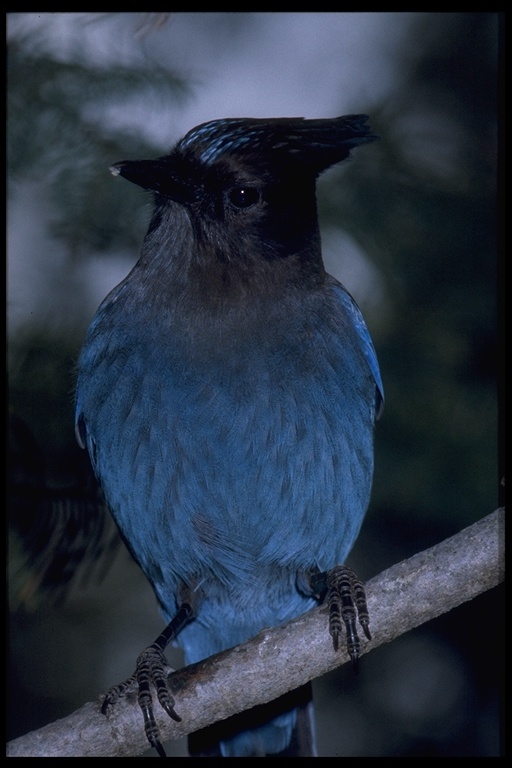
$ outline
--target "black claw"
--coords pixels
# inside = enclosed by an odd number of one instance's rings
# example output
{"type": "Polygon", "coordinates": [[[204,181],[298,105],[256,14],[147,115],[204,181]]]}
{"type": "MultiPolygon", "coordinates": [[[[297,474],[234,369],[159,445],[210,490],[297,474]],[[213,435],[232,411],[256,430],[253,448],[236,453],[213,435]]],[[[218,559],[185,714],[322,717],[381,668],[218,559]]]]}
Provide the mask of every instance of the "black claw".
{"type": "Polygon", "coordinates": [[[165,705],[162,705],[164,709],[171,718],[172,719],[176,722],[181,722],[182,718],[179,716],[171,705],[163,704],[165,705]]]}
{"type": "Polygon", "coordinates": [[[166,758],[167,756],[165,751],[160,741],[156,740],[152,745],[156,750],[158,754],[161,758],[166,758]]]}

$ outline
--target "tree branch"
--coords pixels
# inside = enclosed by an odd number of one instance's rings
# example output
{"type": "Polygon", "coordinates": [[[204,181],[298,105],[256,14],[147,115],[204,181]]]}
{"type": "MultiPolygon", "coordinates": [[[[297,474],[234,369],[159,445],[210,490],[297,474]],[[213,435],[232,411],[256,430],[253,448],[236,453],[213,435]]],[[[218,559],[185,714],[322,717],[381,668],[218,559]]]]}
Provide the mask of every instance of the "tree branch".
{"type": "MultiPolygon", "coordinates": [[[[161,731],[162,741],[177,738],[245,709],[270,700],[332,670],[349,660],[344,648],[335,653],[327,628],[326,607],[320,607],[281,627],[264,630],[250,642],[175,672],[169,681],[176,700],[176,709],[182,718],[182,723],[172,722],[156,703],[156,719],[161,731]]],[[[438,616],[496,586],[504,579],[504,509],[500,508],[480,521],[441,543],[390,568],[368,582],[366,588],[373,641],[363,642],[363,654],[438,616]]],[[[88,703],[67,717],[12,741],[7,746],[7,757],[28,756],[54,757],[73,756],[126,756],[139,754],[148,748],[135,692],[119,702],[109,719],[100,713],[100,702],[88,703]]]]}

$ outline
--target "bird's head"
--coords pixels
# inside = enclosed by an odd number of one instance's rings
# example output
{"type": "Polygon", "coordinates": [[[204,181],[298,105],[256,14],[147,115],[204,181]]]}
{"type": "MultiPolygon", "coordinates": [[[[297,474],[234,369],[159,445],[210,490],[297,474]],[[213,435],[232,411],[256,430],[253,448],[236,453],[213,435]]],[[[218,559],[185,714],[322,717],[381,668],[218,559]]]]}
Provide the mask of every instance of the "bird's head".
{"type": "Polygon", "coordinates": [[[154,193],[156,206],[147,237],[161,226],[176,226],[179,215],[176,204],[185,212],[190,224],[188,237],[192,240],[194,255],[206,254],[205,263],[238,261],[253,264],[256,260],[269,262],[291,257],[321,262],[316,205],[316,178],[325,169],[347,158],[353,148],[375,139],[368,125],[366,115],[351,115],[329,119],[279,118],[268,119],[230,118],[207,122],[192,129],[179,141],[168,155],[152,160],[131,160],[111,165],[112,172],[154,193]]]}
{"type": "MultiPolygon", "coordinates": [[[[367,123],[368,115],[351,115],[330,119],[278,118],[263,119],[249,118],[230,118],[211,121],[193,128],[177,144],[169,155],[152,160],[133,160],[116,163],[110,167],[112,173],[123,177],[157,194],[184,204],[193,202],[205,177],[213,177],[217,182],[234,181],[245,173],[250,177],[260,178],[261,182],[285,176],[316,178],[323,170],[345,159],[353,148],[376,139],[367,123]]],[[[255,204],[257,196],[248,184],[246,192],[230,189],[230,200],[241,209],[255,204]]]]}

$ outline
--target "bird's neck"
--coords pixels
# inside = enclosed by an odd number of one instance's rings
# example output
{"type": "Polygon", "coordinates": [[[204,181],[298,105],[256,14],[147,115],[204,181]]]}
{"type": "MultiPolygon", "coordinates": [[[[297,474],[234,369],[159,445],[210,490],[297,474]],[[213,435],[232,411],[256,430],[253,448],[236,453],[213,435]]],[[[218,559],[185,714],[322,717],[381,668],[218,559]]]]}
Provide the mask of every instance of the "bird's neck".
{"type": "Polygon", "coordinates": [[[304,294],[324,283],[326,276],[321,255],[320,235],[315,227],[298,250],[273,248],[271,243],[262,248],[262,243],[240,242],[226,243],[200,237],[182,220],[176,227],[176,218],[172,229],[165,233],[159,226],[157,240],[153,236],[154,229],[148,233],[138,265],[140,284],[146,285],[146,292],[152,303],[159,298],[164,301],[178,301],[183,308],[214,314],[234,311],[238,308],[246,312],[248,307],[262,307],[282,302],[289,296],[304,294]]]}

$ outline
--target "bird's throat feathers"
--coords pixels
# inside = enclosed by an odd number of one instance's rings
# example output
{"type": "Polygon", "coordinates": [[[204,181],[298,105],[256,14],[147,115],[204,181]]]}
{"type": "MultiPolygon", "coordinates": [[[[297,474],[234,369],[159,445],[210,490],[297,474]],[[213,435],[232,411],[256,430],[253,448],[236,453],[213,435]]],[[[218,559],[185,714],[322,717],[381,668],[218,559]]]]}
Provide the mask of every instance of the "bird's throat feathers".
{"type": "Polygon", "coordinates": [[[255,235],[248,224],[246,232],[241,228],[228,240],[218,237],[214,227],[198,227],[190,212],[172,201],[166,201],[164,205],[158,205],[144,242],[140,259],[135,268],[138,273],[143,273],[144,279],[138,286],[145,285],[154,302],[155,297],[221,312],[238,307],[246,309],[253,303],[281,302],[287,293],[317,288],[325,279],[325,270],[322,262],[320,237],[317,225],[312,227],[307,237],[302,239],[301,248],[294,248],[294,242],[285,247],[271,237],[255,242],[255,235]]]}

